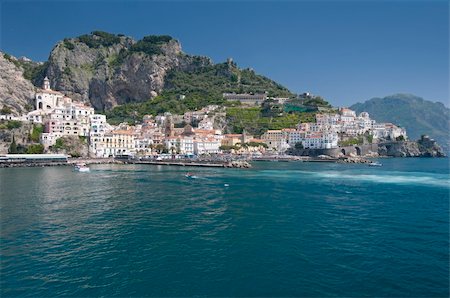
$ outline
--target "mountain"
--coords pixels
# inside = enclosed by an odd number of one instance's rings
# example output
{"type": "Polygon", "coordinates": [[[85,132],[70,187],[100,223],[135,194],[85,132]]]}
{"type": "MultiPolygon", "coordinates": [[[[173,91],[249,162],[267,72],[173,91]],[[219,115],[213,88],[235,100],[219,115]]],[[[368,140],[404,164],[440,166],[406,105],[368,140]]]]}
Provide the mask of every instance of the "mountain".
{"type": "Polygon", "coordinates": [[[4,112],[19,114],[31,109],[32,109],[33,100],[36,89],[30,81],[30,69],[39,68],[39,64],[35,64],[24,58],[18,59],[12,56],[0,52],[0,106],[4,112]]]}
{"type": "Polygon", "coordinates": [[[160,36],[152,35],[136,40],[127,36],[98,31],[92,33],[62,40],[55,45],[45,63],[32,65],[17,65],[25,75],[23,76],[36,86],[40,87],[45,76],[50,77],[52,89],[58,90],[75,99],[91,103],[96,110],[107,111],[116,106],[131,103],[147,102],[152,99],[163,102],[177,99],[177,103],[188,107],[194,102],[194,107],[221,100],[223,92],[262,92],[267,91],[274,96],[294,96],[289,90],[269,79],[259,75],[249,69],[240,69],[230,60],[225,63],[214,64],[209,57],[188,55],[182,52],[180,42],[167,35],[160,36]],[[202,102],[199,97],[208,98],[202,102]],[[187,103],[183,104],[184,99],[187,103]]]}
{"type": "Polygon", "coordinates": [[[359,113],[363,111],[368,112],[372,118],[379,122],[391,122],[405,128],[410,139],[419,139],[421,135],[426,134],[433,138],[448,152],[450,145],[450,110],[441,103],[424,100],[423,98],[408,94],[396,94],[382,98],[373,98],[363,103],[357,103],[349,107],[359,113]]]}

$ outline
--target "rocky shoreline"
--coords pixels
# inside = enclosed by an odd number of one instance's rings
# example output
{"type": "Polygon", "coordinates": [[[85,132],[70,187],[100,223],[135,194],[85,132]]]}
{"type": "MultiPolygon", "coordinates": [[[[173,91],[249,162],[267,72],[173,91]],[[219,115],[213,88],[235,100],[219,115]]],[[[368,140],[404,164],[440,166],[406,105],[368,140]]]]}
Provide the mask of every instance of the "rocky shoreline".
{"type": "Polygon", "coordinates": [[[429,137],[424,135],[418,141],[386,141],[378,143],[357,145],[327,149],[288,149],[287,154],[295,156],[316,158],[322,156],[327,156],[331,158],[358,157],[372,158],[389,157],[446,157],[446,155],[440,146],[434,140],[429,137]]]}

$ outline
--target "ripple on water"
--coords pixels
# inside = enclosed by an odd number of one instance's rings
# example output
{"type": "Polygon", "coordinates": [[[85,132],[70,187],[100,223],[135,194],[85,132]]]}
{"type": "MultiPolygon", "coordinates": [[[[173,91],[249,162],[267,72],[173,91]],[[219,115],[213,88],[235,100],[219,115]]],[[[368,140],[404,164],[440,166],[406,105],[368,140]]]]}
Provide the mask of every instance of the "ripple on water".
{"type": "Polygon", "coordinates": [[[5,296],[60,296],[189,296],[193,295],[224,296],[445,296],[448,292],[448,210],[448,168],[432,159],[428,162],[411,160],[385,160],[380,170],[356,165],[331,165],[299,163],[258,163],[250,170],[105,165],[93,166],[90,174],[82,175],[65,168],[0,169],[1,189],[0,212],[1,294],[5,296]],[[195,172],[201,179],[185,179],[184,174],[187,170],[195,172]],[[15,185],[7,189],[3,185],[15,185]]]}

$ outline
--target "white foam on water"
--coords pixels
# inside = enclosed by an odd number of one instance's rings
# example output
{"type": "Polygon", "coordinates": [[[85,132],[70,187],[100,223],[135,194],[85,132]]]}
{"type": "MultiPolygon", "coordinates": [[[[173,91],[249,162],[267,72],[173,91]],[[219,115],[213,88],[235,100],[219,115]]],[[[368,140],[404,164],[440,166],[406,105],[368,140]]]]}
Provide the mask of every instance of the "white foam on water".
{"type": "Polygon", "coordinates": [[[389,172],[384,171],[377,174],[370,174],[358,171],[310,171],[288,170],[278,171],[280,170],[268,170],[261,174],[264,176],[276,177],[286,179],[292,178],[297,179],[320,179],[337,180],[360,181],[387,184],[419,185],[450,188],[450,175],[446,174],[437,174],[421,172],[397,172],[399,171],[389,172]]]}
{"type": "Polygon", "coordinates": [[[450,177],[431,177],[428,173],[424,173],[420,176],[416,175],[412,176],[405,172],[402,174],[388,174],[384,175],[372,174],[363,174],[357,173],[349,174],[338,172],[329,172],[325,173],[314,173],[315,176],[329,179],[342,180],[364,181],[377,183],[396,184],[419,185],[437,186],[440,187],[450,188],[450,177]]]}

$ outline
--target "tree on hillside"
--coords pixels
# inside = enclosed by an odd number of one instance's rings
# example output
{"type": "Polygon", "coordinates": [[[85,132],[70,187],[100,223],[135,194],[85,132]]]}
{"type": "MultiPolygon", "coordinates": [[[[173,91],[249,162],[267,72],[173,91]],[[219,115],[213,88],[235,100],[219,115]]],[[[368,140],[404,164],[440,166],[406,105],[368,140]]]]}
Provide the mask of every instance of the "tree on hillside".
{"type": "Polygon", "coordinates": [[[17,145],[15,141],[15,136],[13,135],[12,141],[9,147],[8,152],[8,153],[13,154],[17,154],[18,152],[17,145]]]}

